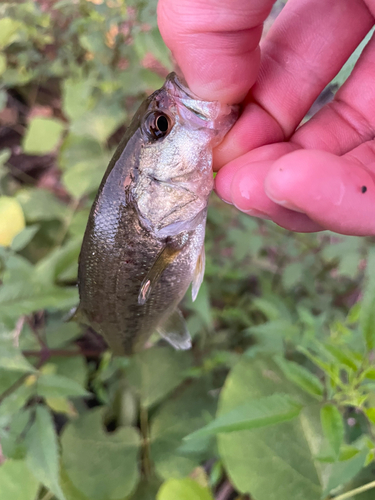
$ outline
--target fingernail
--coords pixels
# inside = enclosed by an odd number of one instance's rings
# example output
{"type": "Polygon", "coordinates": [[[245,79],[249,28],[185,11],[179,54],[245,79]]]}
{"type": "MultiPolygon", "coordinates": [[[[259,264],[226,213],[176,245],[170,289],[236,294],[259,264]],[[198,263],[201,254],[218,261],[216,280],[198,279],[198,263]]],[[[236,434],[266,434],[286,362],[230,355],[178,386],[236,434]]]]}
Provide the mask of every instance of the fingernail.
{"type": "Polygon", "coordinates": [[[290,201],[289,200],[281,199],[276,198],[278,197],[273,196],[271,192],[266,187],[265,191],[268,197],[275,203],[286,208],[300,213],[304,213],[304,211],[299,208],[290,201]]]}

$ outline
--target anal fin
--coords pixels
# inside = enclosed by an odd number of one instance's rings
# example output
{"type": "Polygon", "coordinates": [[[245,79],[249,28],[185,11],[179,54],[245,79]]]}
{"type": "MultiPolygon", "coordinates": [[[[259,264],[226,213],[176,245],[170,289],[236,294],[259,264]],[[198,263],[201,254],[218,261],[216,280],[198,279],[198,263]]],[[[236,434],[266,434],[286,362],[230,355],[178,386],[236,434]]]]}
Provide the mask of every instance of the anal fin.
{"type": "Polygon", "coordinates": [[[162,325],[157,328],[157,332],[166,340],[177,350],[186,350],[191,348],[192,344],[191,337],[187,328],[186,323],[180,310],[176,309],[162,325]]]}

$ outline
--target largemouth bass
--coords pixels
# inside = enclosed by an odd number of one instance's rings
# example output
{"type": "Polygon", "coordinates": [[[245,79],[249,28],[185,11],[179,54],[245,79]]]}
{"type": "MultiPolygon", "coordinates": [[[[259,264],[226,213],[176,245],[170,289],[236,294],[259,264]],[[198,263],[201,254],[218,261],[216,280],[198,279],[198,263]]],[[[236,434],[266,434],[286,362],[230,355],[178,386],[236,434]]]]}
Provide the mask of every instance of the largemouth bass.
{"type": "Polygon", "coordinates": [[[208,198],[213,186],[212,161],[212,148],[220,142],[236,120],[238,113],[237,107],[214,102],[202,101],[180,82],[176,74],[171,73],[162,87],[145,100],[136,113],[109,165],[100,186],[89,217],[80,255],[78,276],[80,299],[77,318],[90,325],[103,336],[115,354],[130,354],[140,349],[155,330],[178,350],[191,347],[191,339],[182,315],[177,307],[192,282],[193,301],[197,295],[203,279],[205,262],[204,241],[208,198]]]}

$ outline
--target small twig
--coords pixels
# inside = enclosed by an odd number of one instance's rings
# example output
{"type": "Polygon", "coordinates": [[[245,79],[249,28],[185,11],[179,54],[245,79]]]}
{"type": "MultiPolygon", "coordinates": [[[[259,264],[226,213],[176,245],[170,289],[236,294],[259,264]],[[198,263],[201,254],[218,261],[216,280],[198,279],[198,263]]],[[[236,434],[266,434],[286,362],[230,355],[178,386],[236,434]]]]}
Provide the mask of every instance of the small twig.
{"type": "Polygon", "coordinates": [[[341,495],[336,496],[331,499],[333,500],[344,500],[363,492],[367,491],[371,489],[375,488],[375,480],[371,482],[366,484],[362,486],[355,489],[349,491],[341,495]]]}
{"type": "Polygon", "coordinates": [[[26,350],[22,351],[22,354],[27,357],[41,357],[46,360],[53,356],[66,357],[74,357],[78,356],[91,357],[99,357],[102,355],[102,351],[96,350],[79,350],[57,349],[52,349],[44,348],[40,350],[26,350]]]}
{"type": "Polygon", "coordinates": [[[233,487],[232,486],[229,482],[227,479],[221,487],[216,496],[216,500],[227,500],[234,491],[233,487]]]}
{"type": "Polygon", "coordinates": [[[16,323],[15,328],[12,333],[13,339],[13,343],[14,347],[19,347],[19,337],[23,328],[23,327],[25,320],[25,316],[20,316],[22,317],[19,317],[16,323]]]}

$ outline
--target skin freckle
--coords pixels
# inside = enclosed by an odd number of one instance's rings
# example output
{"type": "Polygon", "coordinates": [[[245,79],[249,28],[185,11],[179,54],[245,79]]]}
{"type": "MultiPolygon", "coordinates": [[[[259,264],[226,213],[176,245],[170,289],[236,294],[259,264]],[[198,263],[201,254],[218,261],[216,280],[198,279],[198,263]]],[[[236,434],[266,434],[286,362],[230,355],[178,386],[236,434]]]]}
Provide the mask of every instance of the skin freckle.
{"type": "Polygon", "coordinates": [[[367,187],[366,186],[362,186],[361,191],[362,193],[366,193],[367,189],[367,187]]]}

